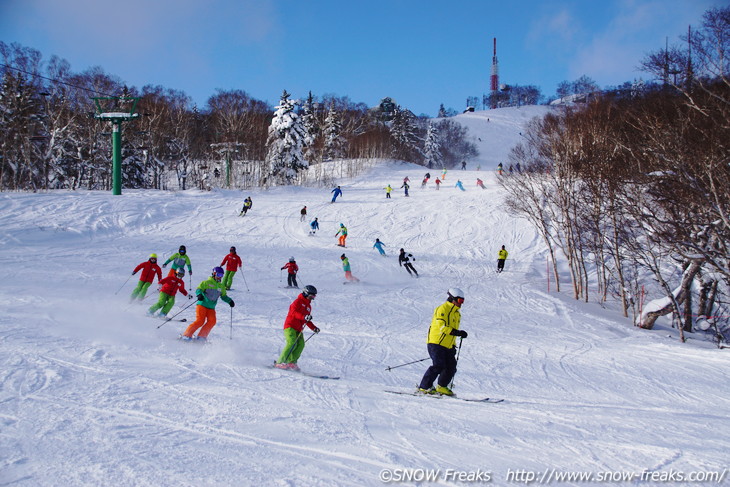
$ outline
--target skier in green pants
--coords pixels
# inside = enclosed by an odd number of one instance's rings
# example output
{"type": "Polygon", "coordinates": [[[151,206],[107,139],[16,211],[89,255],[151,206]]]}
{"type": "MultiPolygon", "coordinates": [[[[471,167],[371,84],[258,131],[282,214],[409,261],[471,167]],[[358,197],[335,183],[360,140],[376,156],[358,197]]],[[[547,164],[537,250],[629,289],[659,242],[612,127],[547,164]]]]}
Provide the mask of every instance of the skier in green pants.
{"type": "Polygon", "coordinates": [[[312,323],[311,310],[311,301],[317,296],[317,291],[315,287],[311,285],[304,286],[303,292],[291,303],[284,325],[284,332],[286,343],[275,366],[277,368],[300,371],[297,362],[304,348],[305,340],[303,336],[303,329],[306,324],[314,333],[319,333],[320,329],[312,323]]]}
{"type": "Polygon", "coordinates": [[[147,261],[141,263],[133,270],[132,275],[135,275],[138,271],[142,271],[137,285],[130,296],[130,302],[139,299],[140,301],[145,298],[147,290],[153,281],[156,274],[158,282],[158,284],[161,278],[161,270],[157,263],[157,255],[152,253],[147,261]]]}
{"type": "Polygon", "coordinates": [[[225,264],[225,274],[222,281],[226,288],[226,290],[230,290],[232,285],[233,277],[238,270],[242,268],[242,261],[236,252],[236,248],[232,246],[229,251],[230,253],[225,256],[220,265],[222,268],[225,264]]]}
{"type": "Polygon", "coordinates": [[[165,318],[175,303],[175,296],[178,290],[185,295],[191,300],[193,296],[188,293],[185,288],[183,279],[185,274],[185,269],[181,267],[176,270],[176,275],[166,277],[160,281],[161,286],[158,302],[149,308],[147,312],[147,316],[153,316],[157,310],[160,310],[159,316],[165,318]]]}

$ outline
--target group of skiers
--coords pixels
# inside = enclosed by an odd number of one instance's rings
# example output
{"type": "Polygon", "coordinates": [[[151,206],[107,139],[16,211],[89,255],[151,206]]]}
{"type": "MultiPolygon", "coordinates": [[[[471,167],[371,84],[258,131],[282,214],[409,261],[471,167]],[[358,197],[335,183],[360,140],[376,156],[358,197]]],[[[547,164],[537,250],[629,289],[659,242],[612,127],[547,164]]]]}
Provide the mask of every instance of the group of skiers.
{"type": "MultiPolygon", "coordinates": [[[[217,321],[215,309],[219,299],[234,307],[236,303],[226,294],[231,288],[234,276],[242,267],[241,258],[237,255],[235,247],[231,247],[219,266],[214,267],[210,276],[199,284],[193,295],[185,289],[184,277],[187,272],[192,277],[192,265],[185,246],[181,245],[161,266],[172,264],[168,274],[164,279],[155,253],[151,254],[147,261],[141,263],[133,269],[132,276],[141,271],[140,278],[130,297],[130,301],[142,300],[156,277],[159,287],[159,300],[147,310],[147,315],[165,318],[175,303],[175,297],[178,291],[190,299],[197,298],[195,319],[178,338],[184,341],[205,341],[217,321]]],[[[460,329],[460,309],[464,302],[464,293],[458,288],[450,288],[447,293],[447,301],[435,309],[428,334],[427,347],[432,364],[426,371],[418,387],[419,393],[430,394],[453,395],[449,385],[456,372],[456,337],[467,338],[467,332],[460,329]]],[[[317,288],[308,284],[291,304],[284,323],[284,346],[274,366],[282,369],[299,370],[297,363],[305,346],[303,331],[305,325],[316,334],[321,330],[312,322],[311,303],[317,296],[317,288]]],[[[410,276],[418,278],[418,273],[413,264],[415,257],[401,248],[398,259],[399,266],[404,267],[410,276]]],[[[296,276],[299,271],[295,258],[291,257],[281,270],[287,270],[287,287],[298,288],[296,276]]],[[[358,278],[353,275],[348,257],[343,253],[340,257],[347,282],[359,282],[358,278]]],[[[348,231],[343,222],[337,232],[338,246],[345,247],[348,231]]],[[[503,245],[498,254],[497,272],[502,273],[508,253],[503,245]]],[[[373,246],[381,255],[386,257],[385,244],[377,237],[373,246]]],[[[239,216],[244,216],[252,206],[252,199],[247,197],[239,216]]],[[[319,228],[318,217],[310,222],[310,235],[314,235],[319,228]]],[[[339,186],[332,190],[332,204],[343,193],[339,186]]],[[[300,221],[305,221],[308,207],[304,206],[300,212],[300,221]]],[[[408,178],[404,178],[403,187],[408,197],[408,178]]],[[[392,188],[389,184],[386,188],[386,197],[390,198],[392,188]]],[[[431,177],[427,172],[422,183],[423,187],[431,177]]],[[[481,180],[477,179],[477,185],[484,188],[481,180]]],[[[464,190],[459,180],[457,186],[464,190]]],[[[436,177],[437,190],[440,182],[436,177]]]]}
{"type": "MultiPolygon", "coordinates": [[[[410,187],[409,182],[409,178],[405,177],[400,188],[404,190],[404,196],[409,198],[409,191],[410,187]]],[[[389,184],[384,187],[386,199],[391,199],[391,194],[394,188],[389,184]]],[[[436,186],[436,190],[440,190],[440,186],[445,178],[446,173],[445,169],[442,175],[442,179],[436,178],[434,182],[436,186]]],[[[424,188],[430,180],[430,173],[427,173],[422,180],[421,188],[424,188]]],[[[483,179],[477,178],[476,181],[476,185],[482,189],[486,189],[483,179]]],[[[461,180],[457,180],[454,186],[462,191],[466,191],[461,180]]],[[[339,191],[338,195],[342,193],[339,187],[332,191],[339,191]]],[[[500,163],[499,174],[502,175],[500,163]]],[[[336,198],[337,194],[332,201],[333,203],[336,198]]]]}
{"type": "Polygon", "coordinates": [[[149,288],[156,277],[159,288],[159,294],[158,301],[147,310],[147,315],[165,318],[175,303],[175,297],[178,291],[190,299],[197,297],[196,318],[179,338],[183,340],[192,340],[195,332],[200,329],[196,338],[204,342],[216,322],[215,307],[219,298],[226,302],[233,308],[235,302],[226,295],[226,291],[231,289],[234,274],[242,268],[242,262],[236,251],[236,247],[231,247],[219,266],[214,268],[210,277],[200,283],[195,292],[195,296],[186,291],[184,279],[186,265],[188,269],[188,274],[192,277],[192,265],[185,246],[181,245],[176,253],[172,254],[163,264],[163,268],[172,263],[169,275],[162,279],[160,268],[157,264],[157,255],[153,253],[149,257],[147,261],[141,263],[133,269],[132,276],[141,271],[138,283],[130,297],[131,302],[144,299],[149,288]]]}

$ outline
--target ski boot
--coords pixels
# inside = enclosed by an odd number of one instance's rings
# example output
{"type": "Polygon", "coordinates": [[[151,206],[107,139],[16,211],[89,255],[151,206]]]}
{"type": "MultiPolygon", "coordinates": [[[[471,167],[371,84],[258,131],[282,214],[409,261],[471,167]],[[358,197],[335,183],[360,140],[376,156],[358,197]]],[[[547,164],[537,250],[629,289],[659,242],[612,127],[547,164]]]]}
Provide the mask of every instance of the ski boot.
{"type": "Polygon", "coordinates": [[[450,396],[454,396],[454,394],[452,390],[445,386],[440,386],[440,385],[435,388],[435,392],[441,395],[450,396]]]}

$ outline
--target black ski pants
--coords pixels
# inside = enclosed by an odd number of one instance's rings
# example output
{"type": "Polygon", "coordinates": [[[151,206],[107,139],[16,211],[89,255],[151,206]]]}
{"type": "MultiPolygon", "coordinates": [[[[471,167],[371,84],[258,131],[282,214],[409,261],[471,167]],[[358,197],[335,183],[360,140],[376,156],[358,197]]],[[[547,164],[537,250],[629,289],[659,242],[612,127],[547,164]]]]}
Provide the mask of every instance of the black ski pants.
{"type": "Polygon", "coordinates": [[[290,274],[292,273],[288,274],[288,286],[293,287],[298,287],[298,285],[296,279],[296,274],[290,274]]]}
{"type": "Polygon", "coordinates": [[[456,353],[456,348],[447,348],[440,345],[430,343],[427,345],[430,358],[431,358],[433,363],[426,371],[422,379],[419,387],[423,389],[430,389],[438,377],[437,385],[447,387],[453,378],[457,370],[456,353]]]}
{"type": "Polygon", "coordinates": [[[404,266],[407,271],[408,271],[409,275],[413,275],[414,273],[417,277],[419,275],[411,263],[405,263],[404,266]]]}

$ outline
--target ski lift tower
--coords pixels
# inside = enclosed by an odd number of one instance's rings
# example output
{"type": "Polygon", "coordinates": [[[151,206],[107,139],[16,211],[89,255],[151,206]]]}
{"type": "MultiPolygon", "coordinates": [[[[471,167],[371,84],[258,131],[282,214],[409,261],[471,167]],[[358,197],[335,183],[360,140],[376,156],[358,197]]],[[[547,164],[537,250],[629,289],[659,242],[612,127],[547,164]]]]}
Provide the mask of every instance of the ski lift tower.
{"type": "Polygon", "coordinates": [[[123,122],[135,119],[140,116],[136,112],[137,104],[139,101],[139,97],[94,97],[95,110],[94,118],[112,122],[112,187],[113,195],[121,195],[122,180],[121,155],[121,128],[123,122]],[[119,108],[126,105],[130,107],[127,111],[119,108]]]}

